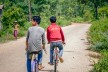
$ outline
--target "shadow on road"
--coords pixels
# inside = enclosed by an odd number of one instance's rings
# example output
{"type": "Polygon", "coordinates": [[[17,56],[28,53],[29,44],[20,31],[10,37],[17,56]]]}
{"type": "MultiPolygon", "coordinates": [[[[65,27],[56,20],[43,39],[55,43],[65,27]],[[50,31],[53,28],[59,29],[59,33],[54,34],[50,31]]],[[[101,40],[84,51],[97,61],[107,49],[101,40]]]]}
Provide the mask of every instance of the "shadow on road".
{"type": "Polygon", "coordinates": [[[66,52],[75,52],[73,51],[63,51],[66,52]]]}
{"type": "MultiPolygon", "coordinates": [[[[47,72],[54,72],[54,70],[40,70],[44,72],[44,71],[47,72]]],[[[57,72],[59,72],[58,70],[57,72]]]]}

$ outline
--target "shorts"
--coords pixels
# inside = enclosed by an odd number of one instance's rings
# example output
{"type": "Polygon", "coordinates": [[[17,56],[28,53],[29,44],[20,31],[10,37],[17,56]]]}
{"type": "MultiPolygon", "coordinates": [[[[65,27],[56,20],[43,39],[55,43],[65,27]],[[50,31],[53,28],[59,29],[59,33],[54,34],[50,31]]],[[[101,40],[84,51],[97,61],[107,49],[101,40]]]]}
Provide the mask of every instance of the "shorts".
{"type": "Polygon", "coordinates": [[[17,37],[18,33],[18,31],[16,30],[14,30],[14,37],[17,37]]]}

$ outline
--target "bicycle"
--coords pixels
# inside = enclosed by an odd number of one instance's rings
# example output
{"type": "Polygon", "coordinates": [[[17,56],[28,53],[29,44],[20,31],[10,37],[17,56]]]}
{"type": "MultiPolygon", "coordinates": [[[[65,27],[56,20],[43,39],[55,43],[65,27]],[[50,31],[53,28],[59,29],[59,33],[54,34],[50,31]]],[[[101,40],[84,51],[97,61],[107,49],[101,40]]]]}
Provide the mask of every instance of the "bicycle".
{"type": "MultiPolygon", "coordinates": [[[[54,48],[53,55],[53,60],[54,68],[54,72],[57,72],[57,67],[60,59],[61,64],[62,63],[64,62],[62,61],[61,60],[61,59],[58,54],[59,54],[58,47],[59,46],[55,46],[54,48]]],[[[64,45],[65,47],[65,42],[64,45]]]]}
{"type": "MultiPolygon", "coordinates": [[[[29,56],[31,60],[31,72],[39,72],[38,65],[38,61],[37,57],[40,51],[36,52],[29,53],[31,54],[29,56]]],[[[47,55],[47,52],[45,48],[44,50],[47,55]]]]}
{"type": "Polygon", "coordinates": [[[38,61],[37,57],[39,52],[32,52],[31,54],[30,52],[31,62],[31,72],[38,72],[39,71],[38,68],[38,61]]]}
{"type": "Polygon", "coordinates": [[[58,62],[59,61],[58,58],[59,57],[58,54],[57,45],[54,49],[53,59],[54,65],[54,72],[57,72],[57,68],[58,62]]]}

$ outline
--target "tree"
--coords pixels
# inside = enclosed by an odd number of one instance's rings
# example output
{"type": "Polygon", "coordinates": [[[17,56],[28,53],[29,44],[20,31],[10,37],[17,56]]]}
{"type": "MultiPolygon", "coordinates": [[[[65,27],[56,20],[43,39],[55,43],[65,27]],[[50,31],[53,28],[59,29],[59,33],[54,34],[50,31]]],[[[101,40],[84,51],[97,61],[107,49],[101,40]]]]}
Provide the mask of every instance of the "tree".
{"type": "Polygon", "coordinates": [[[31,21],[31,13],[32,15],[31,10],[31,0],[28,0],[28,4],[29,12],[29,21],[31,21]]]}
{"type": "Polygon", "coordinates": [[[11,7],[11,8],[7,10],[7,11],[3,13],[2,19],[3,27],[4,31],[6,29],[12,28],[13,26],[13,22],[15,21],[19,21],[17,22],[21,25],[19,26],[24,26],[24,22],[26,21],[22,10],[21,8],[13,7],[11,7]],[[23,19],[22,20],[22,18],[23,18],[23,19]]]}

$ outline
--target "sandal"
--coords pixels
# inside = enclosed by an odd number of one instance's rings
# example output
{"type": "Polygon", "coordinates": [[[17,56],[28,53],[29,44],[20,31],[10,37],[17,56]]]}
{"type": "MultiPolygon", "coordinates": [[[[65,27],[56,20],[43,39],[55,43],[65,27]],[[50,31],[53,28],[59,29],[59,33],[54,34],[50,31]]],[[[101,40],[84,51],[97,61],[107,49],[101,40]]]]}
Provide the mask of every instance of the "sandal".
{"type": "Polygon", "coordinates": [[[41,66],[38,67],[39,70],[41,70],[45,67],[41,65],[41,66]]]}
{"type": "Polygon", "coordinates": [[[55,65],[52,63],[48,62],[49,65],[55,65]]]}

